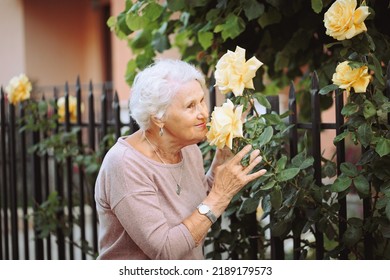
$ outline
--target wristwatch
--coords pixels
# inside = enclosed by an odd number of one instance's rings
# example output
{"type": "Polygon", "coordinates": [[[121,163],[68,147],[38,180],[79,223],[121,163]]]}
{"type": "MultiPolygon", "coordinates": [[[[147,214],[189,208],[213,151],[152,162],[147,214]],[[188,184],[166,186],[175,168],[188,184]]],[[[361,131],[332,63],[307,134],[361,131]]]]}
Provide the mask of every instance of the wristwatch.
{"type": "Polygon", "coordinates": [[[206,205],[202,203],[200,204],[199,204],[197,208],[199,213],[203,215],[207,216],[208,219],[213,223],[215,223],[217,219],[217,218],[214,213],[210,210],[209,206],[206,205]]]}

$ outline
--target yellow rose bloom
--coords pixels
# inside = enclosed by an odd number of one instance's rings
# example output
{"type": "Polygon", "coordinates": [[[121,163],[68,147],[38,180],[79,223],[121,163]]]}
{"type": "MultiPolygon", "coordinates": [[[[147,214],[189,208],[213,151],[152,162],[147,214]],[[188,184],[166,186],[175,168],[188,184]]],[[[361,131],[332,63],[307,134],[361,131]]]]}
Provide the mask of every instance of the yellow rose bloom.
{"type": "Polygon", "coordinates": [[[8,85],[5,90],[7,93],[8,101],[14,105],[24,100],[26,100],[30,98],[30,93],[32,89],[32,86],[29,80],[25,74],[21,74],[18,76],[16,76],[11,79],[8,85]]]}
{"type": "Polygon", "coordinates": [[[253,80],[259,67],[264,64],[254,57],[253,57],[247,61],[245,59],[245,49],[241,48],[237,46],[235,52],[229,51],[221,57],[216,66],[215,76],[216,82],[215,86],[217,86],[221,93],[224,94],[231,92],[233,92],[235,96],[240,96],[243,94],[244,88],[254,89],[253,80]]]}
{"type": "Polygon", "coordinates": [[[207,124],[210,128],[206,136],[209,143],[216,146],[221,149],[225,146],[228,146],[232,150],[233,140],[236,137],[243,137],[243,131],[242,129],[243,123],[241,119],[242,115],[243,106],[241,105],[234,109],[234,105],[229,99],[220,107],[215,107],[211,117],[211,122],[207,124]]]}
{"type": "Polygon", "coordinates": [[[367,31],[364,21],[368,16],[370,14],[367,6],[362,6],[356,9],[357,4],[357,0],[338,0],[334,3],[333,3],[324,16],[324,22],[326,29],[326,34],[340,41],[342,40],[349,39],[363,32],[367,31]]]}
{"type": "Polygon", "coordinates": [[[336,66],[336,71],[333,75],[332,79],[333,83],[339,86],[339,88],[344,89],[349,93],[351,88],[354,88],[354,91],[357,93],[365,92],[368,85],[370,81],[371,77],[368,73],[368,66],[363,66],[359,68],[353,68],[348,65],[349,61],[344,61],[336,66]]]}
{"type": "MultiPolygon", "coordinates": [[[[69,96],[69,107],[70,121],[72,122],[76,122],[77,120],[77,98],[73,96],[69,96]]],[[[59,119],[60,122],[64,122],[65,120],[65,97],[60,97],[57,102],[58,111],[59,119]]],[[[81,104],[81,110],[83,113],[84,106],[83,108],[83,104],[81,104]]]]}

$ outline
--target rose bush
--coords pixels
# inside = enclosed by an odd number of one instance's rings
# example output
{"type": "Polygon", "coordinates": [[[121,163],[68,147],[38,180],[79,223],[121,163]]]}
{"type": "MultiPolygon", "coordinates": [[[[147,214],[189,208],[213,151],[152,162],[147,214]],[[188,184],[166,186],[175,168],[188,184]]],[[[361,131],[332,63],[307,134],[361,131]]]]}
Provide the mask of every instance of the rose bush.
{"type": "MultiPolygon", "coordinates": [[[[253,80],[254,89],[242,90],[237,86],[236,95],[227,91],[230,87],[228,76],[221,75],[222,92],[237,106],[242,105],[244,113],[250,107],[250,112],[243,126],[243,137],[233,138],[233,146],[248,143],[261,150],[263,158],[262,166],[269,171],[259,180],[246,186],[233,200],[226,213],[229,223],[227,228],[215,224],[205,243],[214,245],[207,258],[268,258],[267,250],[276,237],[282,240],[294,239],[294,252],[286,250],[286,254],[294,254],[294,258],[311,258],[316,242],[300,234],[313,232],[319,236],[319,247],[324,236],[324,254],[316,258],[362,258],[370,255],[362,252],[362,239],[373,236],[372,248],[376,248],[371,256],[389,259],[388,240],[388,219],[390,211],[388,204],[388,173],[382,166],[388,166],[389,134],[385,119],[389,110],[388,99],[384,94],[385,82],[383,71],[390,58],[390,25],[382,24],[388,20],[388,3],[384,1],[367,1],[368,7],[361,1],[282,0],[264,1],[249,0],[227,1],[128,1],[121,13],[109,19],[108,24],[119,38],[126,40],[135,55],[128,63],[126,79],[130,84],[139,69],[151,63],[157,54],[171,48],[177,49],[184,59],[199,66],[209,79],[222,56],[239,46],[245,50],[247,54],[256,56],[264,63],[253,80]],[[278,93],[293,81],[297,92],[300,122],[310,122],[310,74],[317,71],[322,95],[320,99],[321,109],[329,108],[335,97],[327,93],[337,89],[343,92],[342,83],[332,81],[333,76],[343,81],[349,91],[345,98],[347,102],[342,111],[346,121],[343,132],[335,138],[335,142],[350,136],[352,141],[363,145],[364,153],[359,164],[342,163],[339,171],[333,159],[322,158],[322,182],[313,180],[313,159],[310,155],[311,142],[305,135],[301,135],[296,156],[290,155],[288,147],[288,134],[291,127],[284,122],[289,113],[280,115],[273,112],[264,95],[278,93]],[[345,219],[339,213],[340,205],[338,199],[343,200],[349,192],[358,194],[374,211],[365,219],[345,219]],[[347,61],[351,68],[352,76],[347,67],[335,74],[337,65],[347,61]],[[267,112],[261,115],[256,113],[255,101],[267,108],[267,112]],[[364,88],[367,79],[365,68],[371,77],[364,93],[354,94],[364,88]],[[348,223],[346,232],[339,228],[341,223],[348,223]],[[260,216],[255,217],[260,201],[262,209],[260,216]],[[272,234],[271,241],[265,234],[269,228],[272,234]],[[264,222],[265,217],[272,217],[268,223],[264,222]],[[340,171],[339,179],[332,181],[340,171]],[[361,68],[362,72],[352,71],[361,68]]],[[[201,146],[207,169],[214,147],[204,142],[201,146]]],[[[281,249],[272,245],[273,253],[281,249]]]]}
{"type": "Polygon", "coordinates": [[[357,162],[343,162],[340,167],[340,174],[331,186],[332,192],[337,193],[339,198],[342,199],[356,192],[363,200],[365,205],[364,216],[348,218],[346,232],[340,232],[340,243],[338,247],[353,256],[359,258],[363,255],[367,258],[390,258],[390,249],[386,246],[390,241],[390,174],[387,170],[390,163],[390,129],[389,122],[386,118],[390,112],[389,99],[385,94],[386,88],[384,69],[385,64],[390,62],[378,60],[378,48],[366,27],[364,22],[369,14],[369,7],[362,6],[355,10],[356,1],[337,0],[325,14],[324,22],[326,27],[330,28],[329,15],[340,16],[343,27],[335,27],[332,32],[327,29],[327,34],[342,42],[340,47],[338,43],[329,45],[333,52],[338,55],[340,61],[335,70],[332,80],[333,84],[323,88],[319,93],[326,94],[335,88],[340,90],[339,94],[346,94],[346,103],[341,113],[345,118],[344,131],[334,139],[335,143],[351,139],[353,144],[361,146],[362,151],[357,162]]]}
{"type": "MultiPolygon", "coordinates": [[[[20,132],[32,132],[34,139],[39,139],[38,142],[33,142],[28,151],[37,155],[52,157],[55,161],[58,167],[56,175],[60,181],[64,179],[63,167],[67,159],[74,156],[74,163],[77,168],[84,170],[86,175],[95,177],[100,164],[104,142],[112,135],[107,135],[101,144],[103,146],[93,153],[78,144],[77,137],[80,132],[80,128],[74,128],[66,130],[64,124],[66,111],[65,104],[66,102],[65,97],[60,97],[57,102],[43,100],[35,100],[31,99],[31,95],[33,88],[29,79],[25,74],[21,74],[12,78],[6,88],[7,96],[8,100],[12,106],[20,106],[22,112],[18,121],[20,128],[20,132]]],[[[40,205],[36,205],[36,201],[31,201],[34,206],[34,211],[25,218],[34,220],[34,229],[38,233],[36,238],[47,238],[51,233],[54,237],[60,229],[65,236],[69,236],[71,228],[74,226],[68,222],[68,216],[64,215],[65,202],[56,191],[51,191],[40,205]]],[[[76,97],[68,96],[70,122],[76,122],[77,118],[77,109],[78,103],[76,97]]],[[[87,254],[94,255],[93,251],[86,240],[72,241],[72,245],[77,246],[87,254]]],[[[78,214],[73,212],[73,223],[77,224],[79,219],[78,214]]],[[[82,110],[83,112],[83,104],[80,104],[82,110]]]]}

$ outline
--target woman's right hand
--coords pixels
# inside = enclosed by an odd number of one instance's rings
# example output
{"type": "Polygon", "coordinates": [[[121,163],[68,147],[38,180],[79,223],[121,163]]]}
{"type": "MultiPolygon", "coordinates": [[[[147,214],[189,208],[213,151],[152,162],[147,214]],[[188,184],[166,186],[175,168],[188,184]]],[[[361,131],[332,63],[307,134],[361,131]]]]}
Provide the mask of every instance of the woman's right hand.
{"type": "Polygon", "coordinates": [[[232,158],[223,164],[216,167],[215,173],[214,184],[212,189],[210,193],[215,199],[223,200],[219,203],[224,202],[228,204],[235,194],[239,192],[246,184],[260,177],[266,173],[266,170],[264,169],[259,170],[253,173],[251,173],[254,168],[261,162],[262,158],[259,150],[253,150],[250,154],[250,158],[248,166],[245,167],[241,165],[241,161],[251,150],[251,145],[247,145],[239,152],[232,158]]]}

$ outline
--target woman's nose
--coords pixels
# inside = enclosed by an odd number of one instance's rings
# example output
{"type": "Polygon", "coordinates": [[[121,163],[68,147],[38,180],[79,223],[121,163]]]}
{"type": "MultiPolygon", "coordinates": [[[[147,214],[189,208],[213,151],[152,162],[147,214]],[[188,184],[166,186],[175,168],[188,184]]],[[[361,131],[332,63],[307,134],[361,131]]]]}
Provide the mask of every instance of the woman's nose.
{"type": "Polygon", "coordinates": [[[205,119],[206,119],[210,116],[209,115],[208,109],[206,104],[200,104],[197,106],[198,112],[198,118],[205,119]]]}

